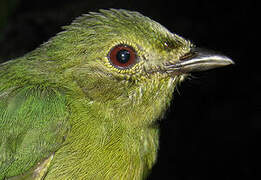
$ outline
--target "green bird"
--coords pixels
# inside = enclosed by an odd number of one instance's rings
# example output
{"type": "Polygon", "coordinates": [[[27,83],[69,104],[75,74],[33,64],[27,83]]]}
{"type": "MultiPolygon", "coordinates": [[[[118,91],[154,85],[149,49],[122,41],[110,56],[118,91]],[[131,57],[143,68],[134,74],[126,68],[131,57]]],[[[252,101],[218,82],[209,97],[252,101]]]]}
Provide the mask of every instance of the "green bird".
{"type": "Polygon", "coordinates": [[[38,180],[103,179],[107,180],[116,179],[133,180],[145,179],[149,173],[157,158],[157,151],[159,147],[159,133],[158,120],[162,118],[171,101],[173,92],[176,86],[194,71],[200,71],[233,64],[232,60],[225,56],[197,48],[190,41],[170,32],[160,24],[136,12],[121,10],[111,9],[93,13],[85,14],[75,20],[61,32],[38,48],[22,57],[8,61],[0,65],[0,180],[6,179],[11,180],[31,179],[38,180]]]}

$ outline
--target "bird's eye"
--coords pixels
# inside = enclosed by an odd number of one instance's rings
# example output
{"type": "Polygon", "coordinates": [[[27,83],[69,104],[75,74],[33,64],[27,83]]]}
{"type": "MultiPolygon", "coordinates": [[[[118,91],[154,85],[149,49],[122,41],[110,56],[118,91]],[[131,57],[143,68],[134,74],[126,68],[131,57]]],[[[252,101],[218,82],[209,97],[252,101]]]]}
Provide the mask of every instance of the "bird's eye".
{"type": "Polygon", "coordinates": [[[130,46],[122,44],[115,46],[110,50],[108,57],[112,65],[119,69],[127,69],[133,66],[136,62],[137,56],[135,50],[130,46]]]}

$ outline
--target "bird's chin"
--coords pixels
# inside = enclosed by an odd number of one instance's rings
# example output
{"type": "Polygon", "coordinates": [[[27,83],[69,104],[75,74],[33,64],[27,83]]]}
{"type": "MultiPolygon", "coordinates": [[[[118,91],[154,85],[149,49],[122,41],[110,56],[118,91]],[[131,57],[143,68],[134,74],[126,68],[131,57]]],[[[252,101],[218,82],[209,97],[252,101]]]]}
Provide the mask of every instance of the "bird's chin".
{"type": "Polygon", "coordinates": [[[190,73],[181,71],[182,70],[176,69],[174,71],[171,69],[165,69],[158,67],[158,68],[153,70],[147,71],[146,70],[147,77],[150,77],[152,79],[168,80],[177,82],[181,82],[185,79],[190,75],[190,73]]]}
{"type": "Polygon", "coordinates": [[[162,78],[167,79],[169,84],[170,87],[170,84],[178,84],[182,82],[189,76],[191,75],[187,73],[176,72],[172,72],[174,73],[167,73],[166,75],[166,73],[162,75],[162,78]]]}
{"type": "Polygon", "coordinates": [[[189,77],[190,74],[183,73],[179,73],[175,74],[175,73],[169,77],[174,80],[178,83],[178,84],[182,82],[188,77],[189,77]]]}

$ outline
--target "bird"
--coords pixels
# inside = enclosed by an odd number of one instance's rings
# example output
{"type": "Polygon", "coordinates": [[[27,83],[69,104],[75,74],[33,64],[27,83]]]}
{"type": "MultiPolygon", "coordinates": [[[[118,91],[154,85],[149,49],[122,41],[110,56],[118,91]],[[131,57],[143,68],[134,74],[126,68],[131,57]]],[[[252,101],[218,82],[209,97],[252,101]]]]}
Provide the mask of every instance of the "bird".
{"type": "Polygon", "coordinates": [[[159,123],[170,104],[174,92],[177,86],[194,72],[207,70],[230,65],[234,63],[229,57],[216,52],[200,48],[184,38],[170,31],[163,26],[138,12],[121,9],[102,9],[97,12],[90,12],[75,19],[70,25],[64,26],[62,31],[34,50],[21,57],[15,58],[0,64],[0,179],[14,180],[27,179],[39,180],[92,179],[116,179],[135,180],[146,179],[157,159],[157,152],[159,148],[159,123]]]}

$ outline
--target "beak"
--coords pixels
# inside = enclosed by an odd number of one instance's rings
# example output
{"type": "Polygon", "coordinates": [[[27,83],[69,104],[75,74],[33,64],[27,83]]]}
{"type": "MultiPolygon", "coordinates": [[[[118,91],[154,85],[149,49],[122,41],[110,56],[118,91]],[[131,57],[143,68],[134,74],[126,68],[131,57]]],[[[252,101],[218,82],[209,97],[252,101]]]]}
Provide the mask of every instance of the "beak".
{"type": "Polygon", "coordinates": [[[203,71],[212,69],[229,65],[234,64],[234,62],[229,58],[228,57],[218,53],[212,51],[199,48],[195,48],[191,50],[192,51],[179,59],[181,60],[174,64],[172,64],[168,66],[170,71],[176,72],[187,73],[199,71],[203,71]]]}

